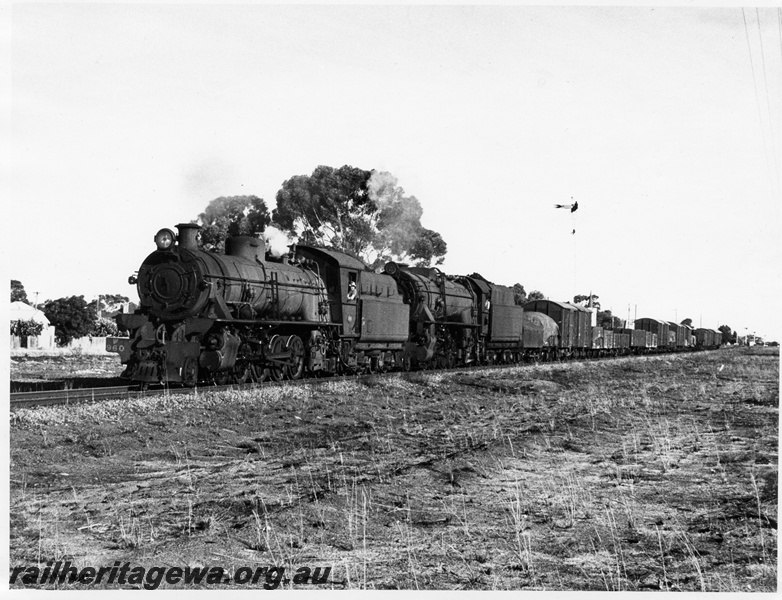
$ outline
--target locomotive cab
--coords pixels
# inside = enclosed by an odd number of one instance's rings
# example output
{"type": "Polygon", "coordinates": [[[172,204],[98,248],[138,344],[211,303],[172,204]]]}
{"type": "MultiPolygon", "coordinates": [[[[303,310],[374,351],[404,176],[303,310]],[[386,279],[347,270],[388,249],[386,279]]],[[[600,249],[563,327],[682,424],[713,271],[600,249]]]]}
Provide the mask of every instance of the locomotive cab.
{"type": "Polygon", "coordinates": [[[298,244],[296,251],[296,259],[319,273],[323,277],[327,292],[332,321],[339,324],[340,352],[341,359],[349,369],[383,370],[389,366],[400,364],[402,360],[402,351],[408,335],[407,328],[410,307],[405,303],[395,280],[387,275],[373,272],[359,259],[334,250],[298,244]]]}

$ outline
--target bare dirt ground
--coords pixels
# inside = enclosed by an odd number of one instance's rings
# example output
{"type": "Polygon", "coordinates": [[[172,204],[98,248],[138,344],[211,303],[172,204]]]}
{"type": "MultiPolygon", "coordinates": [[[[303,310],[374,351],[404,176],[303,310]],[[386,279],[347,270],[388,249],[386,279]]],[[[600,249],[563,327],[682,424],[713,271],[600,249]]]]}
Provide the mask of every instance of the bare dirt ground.
{"type": "MultiPolygon", "coordinates": [[[[11,415],[10,566],[34,566],[65,559],[78,566],[111,566],[116,560],[144,566],[220,565],[229,573],[248,565],[333,567],[326,588],[776,591],[777,559],[779,350],[735,348],[703,353],[433,374],[421,373],[366,385],[337,379],[320,385],[166,397],[86,406],[19,410],[11,415]]],[[[80,589],[80,583],[44,586],[80,589]]]]}

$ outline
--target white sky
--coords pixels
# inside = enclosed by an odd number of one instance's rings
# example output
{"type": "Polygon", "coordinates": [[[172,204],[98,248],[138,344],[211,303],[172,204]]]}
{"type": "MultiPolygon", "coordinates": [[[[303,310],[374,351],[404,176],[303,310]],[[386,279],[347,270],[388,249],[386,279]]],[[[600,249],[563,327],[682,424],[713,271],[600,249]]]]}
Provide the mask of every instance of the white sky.
{"type": "Polygon", "coordinates": [[[780,309],[780,158],[782,151],[782,33],[777,8],[746,9],[736,8],[492,7],[187,5],[17,4],[12,8],[11,171],[4,196],[11,211],[6,238],[9,276],[22,282],[32,300],[113,292],[137,298],[127,279],[152,249],[155,231],[194,219],[217,195],[256,194],[272,208],[282,181],[322,164],[391,171],[424,208],[423,224],[442,233],[449,250],[443,270],[456,275],[475,271],[500,284],[520,283],[560,301],[591,290],[617,315],[637,314],[715,328],[722,323],[782,341],[780,309]],[[573,237],[571,215],[552,206],[579,200],[573,237]]]}

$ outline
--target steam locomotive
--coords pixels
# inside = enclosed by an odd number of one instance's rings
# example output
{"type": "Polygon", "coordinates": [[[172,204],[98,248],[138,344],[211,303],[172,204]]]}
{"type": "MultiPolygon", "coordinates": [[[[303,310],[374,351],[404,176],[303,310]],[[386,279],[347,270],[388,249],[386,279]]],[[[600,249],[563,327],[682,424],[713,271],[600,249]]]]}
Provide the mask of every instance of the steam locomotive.
{"type": "Polygon", "coordinates": [[[264,240],[247,236],[228,237],[223,254],[201,250],[197,242],[199,224],[185,223],[177,226],[178,232],[162,228],[154,237],[156,247],[128,282],[136,285],[140,301],[138,311],[117,315],[118,328],[129,336],[107,338],[107,351],[118,353],[125,368],[121,375],[143,386],[153,383],[195,385],[199,383],[239,383],[403,369],[518,362],[522,360],[646,351],[670,345],[713,347],[720,345],[712,330],[698,338],[682,330],[680,338],[670,338],[670,324],[664,330],[650,320],[647,329],[610,332],[594,326],[594,312],[579,306],[545,300],[518,306],[511,288],[495,284],[475,273],[469,276],[449,276],[435,268],[386,263],[383,273],[375,273],[354,257],[334,250],[296,244],[288,255],[276,259],[266,252],[264,240]]]}

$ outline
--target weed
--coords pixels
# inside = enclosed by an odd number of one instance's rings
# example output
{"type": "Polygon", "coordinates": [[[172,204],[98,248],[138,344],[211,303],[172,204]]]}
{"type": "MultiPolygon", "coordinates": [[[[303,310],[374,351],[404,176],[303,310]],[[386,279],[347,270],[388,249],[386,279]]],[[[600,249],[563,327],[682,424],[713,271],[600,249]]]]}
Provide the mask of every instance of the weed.
{"type": "Polygon", "coordinates": [[[528,516],[522,502],[522,493],[518,480],[516,480],[513,494],[506,499],[505,505],[510,517],[510,521],[513,537],[515,557],[521,570],[530,575],[534,575],[534,568],[532,552],[532,545],[531,536],[528,530],[528,516]]]}

